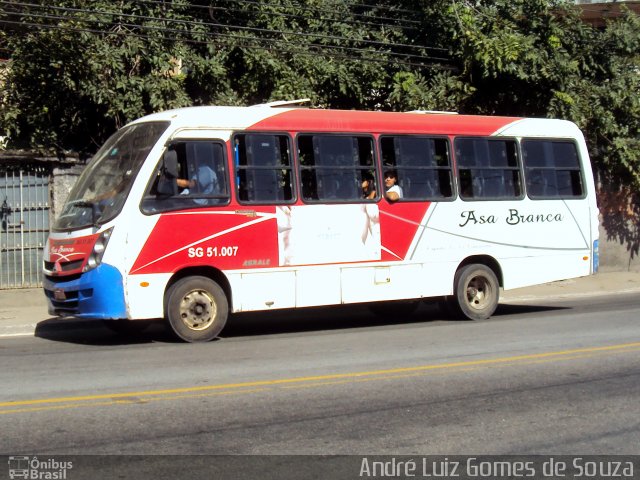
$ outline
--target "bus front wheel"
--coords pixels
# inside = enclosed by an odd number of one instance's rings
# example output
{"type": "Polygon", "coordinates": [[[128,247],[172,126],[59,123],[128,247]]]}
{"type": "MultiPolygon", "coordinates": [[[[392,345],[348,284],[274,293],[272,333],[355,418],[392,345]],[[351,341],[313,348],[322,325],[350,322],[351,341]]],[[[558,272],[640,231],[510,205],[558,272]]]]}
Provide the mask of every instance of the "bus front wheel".
{"type": "Polygon", "coordinates": [[[463,316],[471,320],[481,320],[489,318],[495,311],[497,307],[499,299],[499,284],[495,273],[488,266],[481,264],[471,264],[465,266],[457,271],[455,276],[454,283],[455,291],[454,293],[457,304],[463,316]]]}
{"type": "Polygon", "coordinates": [[[225,325],[228,315],[228,303],[225,293],[217,283],[206,277],[196,276],[181,278],[167,290],[166,313],[167,320],[173,331],[179,338],[187,342],[204,342],[209,341],[217,337],[225,325]]]}

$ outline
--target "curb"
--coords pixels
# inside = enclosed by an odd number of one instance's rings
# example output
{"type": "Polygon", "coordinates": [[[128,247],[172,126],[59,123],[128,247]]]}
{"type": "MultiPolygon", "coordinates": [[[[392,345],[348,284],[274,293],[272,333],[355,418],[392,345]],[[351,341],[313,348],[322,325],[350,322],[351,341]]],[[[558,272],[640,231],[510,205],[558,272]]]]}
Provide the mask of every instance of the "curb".
{"type": "Polygon", "coordinates": [[[608,290],[604,291],[572,292],[558,293],[532,295],[520,294],[522,295],[511,295],[507,294],[501,295],[500,303],[517,303],[530,301],[549,300],[556,300],[585,297],[620,295],[636,293],[640,294],[640,287],[636,287],[632,288],[613,291],[608,290]]]}

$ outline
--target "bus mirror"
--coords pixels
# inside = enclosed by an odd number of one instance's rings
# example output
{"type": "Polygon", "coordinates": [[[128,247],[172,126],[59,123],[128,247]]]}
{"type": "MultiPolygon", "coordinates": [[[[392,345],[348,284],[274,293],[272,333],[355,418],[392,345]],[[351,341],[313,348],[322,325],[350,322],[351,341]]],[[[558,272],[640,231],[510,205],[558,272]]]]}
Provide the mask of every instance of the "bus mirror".
{"type": "Polygon", "coordinates": [[[178,170],[177,153],[173,150],[169,150],[164,153],[163,157],[162,166],[160,170],[160,175],[158,179],[157,192],[160,195],[170,195],[168,196],[176,195],[178,190],[177,185],[178,170]]]}
{"type": "Polygon", "coordinates": [[[178,178],[178,165],[177,152],[174,150],[167,150],[163,156],[162,175],[167,178],[178,178]]]}

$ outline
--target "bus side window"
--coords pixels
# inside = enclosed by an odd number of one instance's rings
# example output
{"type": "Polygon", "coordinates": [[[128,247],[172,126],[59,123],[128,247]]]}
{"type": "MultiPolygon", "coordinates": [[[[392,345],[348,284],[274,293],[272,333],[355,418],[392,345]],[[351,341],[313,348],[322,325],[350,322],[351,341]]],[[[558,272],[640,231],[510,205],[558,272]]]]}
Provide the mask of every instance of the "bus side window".
{"type": "Polygon", "coordinates": [[[516,141],[509,139],[479,138],[455,138],[455,148],[461,198],[468,200],[507,200],[520,198],[522,194],[522,186],[518,150],[516,141]]]}
{"type": "Polygon", "coordinates": [[[584,190],[580,162],[576,146],[572,141],[557,140],[523,139],[522,146],[527,193],[531,199],[574,198],[584,197],[584,190]]]}
{"type": "Polygon", "coordinates": [[[228,204],[229,199],[229,190],[226,165],[224,143],[212,140],[194,140],[173,142],[165,152],[173,152],[171,157],[175,157],[175,164],[169,177],[165,173],[164,154],[158,165],[152,178],[149,183],[144,197],[141,204],[141,210],[145,213],[151,213],[204,206],[212,206],[228,204]],[[173,188],[167,188],[167,181],[174,182],[173,188]]]}
{"type": "Polygon", "coordinates": [[[403,193],[402,200],[441,200],[452,199],[454,194],[453,185],[453,178],[448,139],[442,138],[432,138],[416,136],[384,136],[380,139],[384,170],[392,170],[397,173],[398,183],[403,193]]]}
{"type": "Polygon", "coordinates": [[[236,175],[238,190],[238,199],[240,203],[291,203],[294,199],[293,174],[289,136],[285,135],[263,134],[239,134],[234,137],[234,148],[236,175]]]}
{"type": "Polygon", "coordinates": [[[184,178],[189,184],[181,193],[192,198],[197,205],[212,205],[224,203],[228,200],[228,191],[226,170],[224,156],[224,149],[223,144],[204,141],[185,142],[185,159],[180,162],[182,171],[187,173],[184,178]]]}
{"type": "Polygon", "coordinates": [[[378,199],[380,194],[376,191],[372,198],[366,198],[363,192],[363,178],[376,178],[374,156],[373,139],[368,136],[353,136],[330,134],[323,134],[311,135],[304,134],[297,137],[297,144],[300,163],[300,175],[302,186],[302,199],[307,202],[351,202],[374,201],[378,199]]]}

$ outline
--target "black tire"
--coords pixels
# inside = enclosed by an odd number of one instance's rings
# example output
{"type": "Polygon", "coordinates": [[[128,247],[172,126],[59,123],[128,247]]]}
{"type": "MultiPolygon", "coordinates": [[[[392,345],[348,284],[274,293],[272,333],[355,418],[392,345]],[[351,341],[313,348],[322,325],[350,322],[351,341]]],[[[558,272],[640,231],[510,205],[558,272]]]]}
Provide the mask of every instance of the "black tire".
{"type": "Polygon", "coordinates": [[[470,320],[483,320],[489,318],[495,311],[497,307],[499,299],[499,284],[495,273],[488,267],[482,264],[470,264],[457,271],[454,280],[454,295],[457,302],[457,306],[463,316],[470,320]]]}
{"type": "Polygon", "coordinates": [[[228,300],[222,288],[215,282],[207,277],[199,276],[181,278],[167,290],[165,307],[166,319],[174,333],[181,339],[187,342],[205,342],[216,338],[225,326],[229,313],[228,300]]]}
{"type": "Polygon", "coordinates": [[[133,336],[138,335],[145,331],[152,323],[152,321],[146,320],[136,320],[119,319],[115,320],[103,320],[103,325],[113,332],[121,336],[133,336]]]}

